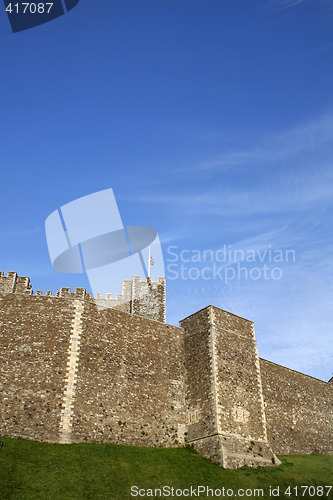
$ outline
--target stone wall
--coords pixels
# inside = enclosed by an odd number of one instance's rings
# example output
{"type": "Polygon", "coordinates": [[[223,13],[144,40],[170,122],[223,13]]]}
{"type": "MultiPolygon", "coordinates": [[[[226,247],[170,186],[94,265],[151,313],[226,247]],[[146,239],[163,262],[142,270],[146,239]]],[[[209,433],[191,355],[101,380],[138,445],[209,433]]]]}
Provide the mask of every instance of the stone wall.
{"type": "Polygon", "coordinates": [[[77,373],[76,399],[74,405],[73,429],[72,440],[81,441],[87,439],[108,442],[148,446],[172,446],[184,444],[185,420],[184,396],[185,392],[185,379],[183,333],[182,329],[109,309],[99,311],[93,302],[86,302],[82,320],[82,329],[80,353],[80,361],[77,373]]]}
{"type": "Polygon", "coordinates": [[[0,295],[0,434],[12,437],[20,437],[45,441],[57,441],[58,436],[64,386],[64,378],[67,366],[67,361],[70,327],[73,316],[73,308],[71,300],[13,294],[0,295]]]}
{"type": "Polygon", "coordinates": [[[75,294],[66,288],[61,288],[62,296],[35,296],[9,293],[0,295],[0,435],[58,442],[97,441],[132,444],[144,446],[174,446],[184,444],[185,422],[184,340],[182,329],[112,309],[99,309],[94,300],[84,296],[84,289],[76,289],[75,294]]]}
{"type": "Polygon", "coordinates": [[[259,362],[254,332],[253,323],[249,321],[217,308],[210,306],[179,322],[185,331],[185,347],[188,382],[187,400],[189,413],[189,421],[188,440],[203,454],[226,468],[234,468],[244,465],[272,465],[280,463],[268,445],[261,384],[259,362]]]}
{"type": "MultiPolygon", "coordinates": [[[[122,291],[114,297],[109,292],[104,298],[99,293],[93,298],[99,309],[104,309],[115,308],[122,311],[164,323],[166,322],[166,281],[165,277],[158,277],[156,282],[149,277],[142,281],[140,276],[135,276],[130,280],[123,280],[122,285],[122,291]]],[[[0,294],[9,293],[34,295],[29,278],[18,276],[16,272],[9,272],[5,275],[0,271],[0,294]]],[[[63,287],[53,295],[51,290],[46,291],[45,296],[80,298],[91,298],[91,293],[87,293],[84,288],[76,288],[73,293],[69,287],[63,287]]],[[[36,296],[43,296],[42,290],[36,290],[36,296]]]]}
{"type": "Polygon", "coordinates": [[[281,454],[297,454],[314,453],[333,454],[333,445],[332,441],[333,431],[333,385],[268,361],[260,359],[262,382],[268,433],[268,438],[275,452],[281,454]]]}
{"type": "Polygon", "coordinates": [[[216,390],[212,366],[212,347],[210,325],[210,308],[205,308],[181,321],[180,324],[185,332],[185,352],[187,381],[186,390],[186,406],[188,414],[188,433],[187,442],[195,445],[205,455],[219,463],[221,458],[220,446],[216,437],[218,434],[216,410],[216,390]]]}
{"type": "Polygon", "coordinates": [[[264,360],[259,361],[253,323],[223,310],[210,306],[182,320],[180,328],[165,324],[165,279],[141,281],[139,277],[124,282],[121,298],[93,298],[82,288],[61,288],[54,296],[50,290],[44,295],[38,290],[34,296],[29,278],[0,273],[0,435],[64,443],[87,441],[99,441],[144,446],[179,446],[186,441],[194,445],[200,453],[226,468],[279,464],[274,453],[332,453],[332,424],[333,384],[324,382],[264,360]],[[110,300],[115,302],[117,307],[107,307],[110,300]]]}

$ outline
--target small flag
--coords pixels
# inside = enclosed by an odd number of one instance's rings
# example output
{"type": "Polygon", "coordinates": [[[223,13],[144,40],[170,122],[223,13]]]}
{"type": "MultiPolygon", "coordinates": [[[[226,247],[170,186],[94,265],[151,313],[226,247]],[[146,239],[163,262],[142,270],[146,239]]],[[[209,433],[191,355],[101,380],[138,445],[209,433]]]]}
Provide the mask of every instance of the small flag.
{"type": "Polygon", "coordinates": [[[150,265],[153,266],[154,266],[154,261],[151,255],[150,258],[150,265]]]}

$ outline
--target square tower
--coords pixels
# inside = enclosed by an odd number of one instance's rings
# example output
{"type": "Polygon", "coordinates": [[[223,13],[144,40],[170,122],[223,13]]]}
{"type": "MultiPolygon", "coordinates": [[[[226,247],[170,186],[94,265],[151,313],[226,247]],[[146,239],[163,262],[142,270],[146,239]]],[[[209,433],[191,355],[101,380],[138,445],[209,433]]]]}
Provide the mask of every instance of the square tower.
{"type": "Polygon", "coordinates": [[[253,323],[247,320],[212,306],[209,306],[179,322],[185,331],[185,351],[187,375],[187,385],[186,398],[188,414],[188,443],[192,444],[202,454],[225,468],[237,468],[243,466],[276,465],[280,463],[268,444],[258,355],[253,323]]]}

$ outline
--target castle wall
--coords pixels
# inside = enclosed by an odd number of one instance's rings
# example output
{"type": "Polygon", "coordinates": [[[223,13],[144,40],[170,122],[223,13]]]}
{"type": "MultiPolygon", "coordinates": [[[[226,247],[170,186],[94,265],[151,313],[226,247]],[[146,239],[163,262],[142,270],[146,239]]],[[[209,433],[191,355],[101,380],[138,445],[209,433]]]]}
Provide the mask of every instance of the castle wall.
{"type": "Polygon", "coordinates": [[[185,348],[188,379],[187,401],[189,414],[188,440],[203,454],[226,468],[235,468],[245,465],[255,466],[260,465],[272,465],[278,462],[267,441],[267,437],[260,377],[259,361],[254,333],[253,323],[249,321],[214,307],[210,306],[179,322],[185,331],[185,348]]]}
{"type": "MultiPolygon", "coordinates": [[[[166,281],[165,277],[158,277],[157,281],[153,281],[151,277],[147,277],[143,282],[140,276],[135,276],[130,280],[123,280],[122,285],[122,291],[113,298],[111,292],[104,297],[97,293],[94,299],[99,309],[103,309],[114,308],[118,310],[164,323],[166,322],[166,281]]],[[[27,277],[18,276],[16,272],[8,272],[7,275],[0,271],[0,294],[12,293],[33,295],[30,279],[27,277]]],[[[76,298],[78,295],[84,297],[91,297],[91,293],[87,293],[85,289],[77,287],[73,293],[69,287],[63,287],[55,293],[54,297],[67,297],[76,298]]],[[[52,291],[46,291],[45,296],[53,296],[52,291]]],[[[35,295],[42,296],[43,294],[41,290],[37,290],[35,295]]]]}
{"type": "Polygon", "coordinates": [[[0,295],[0,434],[7,436],[49,441],[57,441],[62,403],[62,395],[64,387],[64,375],[66,371],[69,331],[73,315],[72,301],[43,297],[14,294],[0,295]]]}
{"type": "Polygon", "coordinates": [[[33,293],[29,278],[0,273],[0,435],[64,443],[88,441],[98,441],[144,446],[175,446],[184,444],[185,440],[205,456],[226,468],[279,464],[270,446],[277,453],[332,453],[333,384],[324,382],[264,360],[259,361],[253,323],[223,310],[210,306],[182,320],[180,328],[165,324],[165,279],[141,281],[140,276],[123,282],[123,291],[117,297],[93,298],[82,288],[61,288],[53,297],[51,291],[33,293]]]}
{"type": "Polygon", "coordinates": [[[98,441],[148,446],[173,446],[184,443],[185,421],[184,395],[185,391],[183,334],[182,329],[112,309],[100,309],[92,298],[86,297],[84,289],[77,289],[74,293],[68,288],[62,288],[58,296],[46,296],[8,293],[0,295],[0,435],[66,443],[76,441],[98,441]]]}
{"type": "Polygon", "coordinates": [[[166,298],[166,281],[165,277],[158,277],[157,282],[153,282],[151,278],[147,277],[146,282],[141,282],[140,277],[133,277],[134,289],[134,293],[133,314],[149,318],[164,323],[166,322],[166,310],[165,306],[166,298]]]}
{"type": "Polygon", "coordinates": [[[260,358],[260,364],[268,434],[268,438],[275,452],[281,454],[299,454],[314,453],[333,454],[333,445],[332,441],[333,431],[333,385],[276,364],[260,358]]]}
{"type": "Polygon", "coordinates": [[[73,429],[72,438],[77,441],[90,440],[146,446],[173,446],[184,443],[185,421],[184,399],[185,385],[183,331],[179,328],[123,313],[112,309],[98,311],[93,301],[88,301],[85,305],[82,321],[80,360],[77,375],[76,399],[74,405],[73,429]]]}
{"type": "Polygon", "coordinates": [[[28,277],[22,277],[18,276],[16,272],[8,272],[6,277],[3,272],[0,272],[0,294],[5,293],[24,293],[28,291],[32,291],[30,281],[28,277]]]}

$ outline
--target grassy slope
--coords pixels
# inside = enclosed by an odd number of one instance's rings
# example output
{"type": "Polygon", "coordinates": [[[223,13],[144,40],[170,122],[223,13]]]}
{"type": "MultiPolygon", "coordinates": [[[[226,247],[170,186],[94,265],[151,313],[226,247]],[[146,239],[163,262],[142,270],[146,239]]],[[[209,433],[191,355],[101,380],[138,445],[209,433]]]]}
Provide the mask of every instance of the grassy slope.
{"type": "MultiPolygon", "coordinates": [[[[274,498],[269,496],[269,486],[280,486],[280,490],[284,491],[288,485],[327,485],[333,483],[333,456],[312,455],[308,456],[290,456],[282,457],[283,465],[279,467],[252,469],[224,470],[189,449],[139,448],[106,444],[85,444],[63,445],[41,443],[19,439],[3,438],[4,446],[0,454],[0,499],[10,499],[67,500],[100,499],[107,500],[136,498],[130,496],[130,485],[137,485],[143,488],[154,488],[166,485],[184,489],[190,486],[207,485],[214,489],[223,487],[233,488],[236,493],[238,488],[263,488],[265,492],[264,498],[274,498]]],[[[278,498],[320,498],[317,496],[301,496],[300,491],[298,497],[280,494],[278,498]]],[[[333,498],[333,490],[330,495],[321,498],[333,498]]],[[[199,498],[207,498],[203,495],[199,498]]]]}

